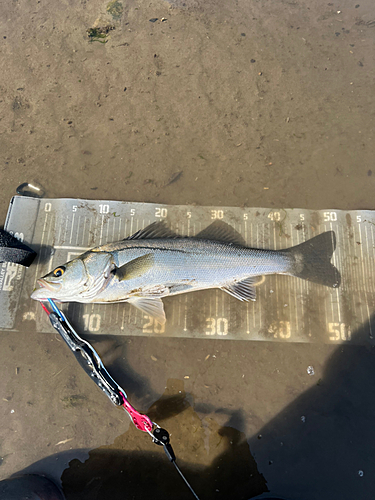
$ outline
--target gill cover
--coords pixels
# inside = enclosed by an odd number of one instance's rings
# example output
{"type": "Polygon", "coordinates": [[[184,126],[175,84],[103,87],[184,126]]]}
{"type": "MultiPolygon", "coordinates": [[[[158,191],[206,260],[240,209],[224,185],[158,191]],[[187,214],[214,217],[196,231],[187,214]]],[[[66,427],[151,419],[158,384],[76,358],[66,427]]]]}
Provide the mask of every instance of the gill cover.
{"type": "Polygon", "coordinates": [[[82,299],[89,300],[95,297],[105,285],[106,281],[109,277],[112,269],[112,255],[105,252],[88,252],[63,265],[59,266],[38,281],[41,288],[34,291],[31,296],[33,299],[40,300],[48,298],[56,299],[60,301],[81,301],[82,299]]]}
{"type": "Polygon", "coordinates": [[[38,280],[38,283],[41,288],[35,290],[30,297],[36,300],[41,300],[49,298],[62,301],[71,299],[77,292],[82,289],[87,278],[84,263],[79,259],[75,259],[62,266],[59,266],[49,273],[38,280]]]}
{"type": "Polygon", "coordinates": [[[84,286],[84,290],[79,291],[80,298],[84,298],[85,300],[94,298],[103,288],[109,278],[114,267],[112,254],[105,252],[90,251],[76,259],[82,261],[85,269],[86,280],[84,286]]]}

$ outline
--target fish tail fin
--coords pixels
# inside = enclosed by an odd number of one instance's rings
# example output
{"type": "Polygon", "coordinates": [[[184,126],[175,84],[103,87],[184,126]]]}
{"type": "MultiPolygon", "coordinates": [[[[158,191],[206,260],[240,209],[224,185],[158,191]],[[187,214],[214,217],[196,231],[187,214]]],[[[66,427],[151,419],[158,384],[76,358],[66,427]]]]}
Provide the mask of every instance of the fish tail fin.
{"type": "Polygon", "coordinates": [[[334,288],[338,287],[341,282],[340,272],[331,262],[332,255],[336,248],[336,237],[334,231],[327,231],[300,244],[286,250],[292,257],[292,266],[288,274],[323,285],[334,288]]]}

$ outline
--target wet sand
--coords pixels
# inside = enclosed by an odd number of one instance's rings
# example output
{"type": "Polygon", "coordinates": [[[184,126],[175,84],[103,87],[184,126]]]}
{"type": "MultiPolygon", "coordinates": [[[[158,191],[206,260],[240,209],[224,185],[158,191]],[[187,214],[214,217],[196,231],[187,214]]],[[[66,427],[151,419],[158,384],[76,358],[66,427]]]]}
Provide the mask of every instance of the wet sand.
{"type": "MultiPolygon", "coordinates": [[[[0,123],[1,179],[0,221],[4,221],[10,199],[21,182],[37,181],[49,196],[205,205],[359,209],[375,209],[374,128],[374,70],[375,9],[373,2],[261,1],[124,2],[25,0],[2,5],[1,28],[0,123]],[[113,27],[104,38],[90,39],[87,29],[113,27]]],[[[293,499],[374,498],[374,352],[364,347],[209,340],[117,337],[97,340],[94,344],[135,405],[168,429],[181,467],[203,499],[246,499],[268,490],[293,499]],[[306,373],[309,365],[314,366],[315,376],[306,373]]],[[[2,386],[0,446],[2,479],[22,469],[44,472],[61,479],[68,500],[78,498],[124,498],[124,488],[130,498],[192,498],[162,451],[145,435],[130,427],[126,415],[112,406],[87,377],[57,336],[25,331],[19,334],[1,332],[1,372],[2,386]]]]}

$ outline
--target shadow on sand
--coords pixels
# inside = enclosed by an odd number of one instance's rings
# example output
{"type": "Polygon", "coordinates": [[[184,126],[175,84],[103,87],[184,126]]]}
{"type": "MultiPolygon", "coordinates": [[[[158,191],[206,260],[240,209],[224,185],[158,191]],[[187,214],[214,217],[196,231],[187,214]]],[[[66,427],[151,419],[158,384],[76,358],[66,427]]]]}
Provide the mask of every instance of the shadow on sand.
{"type": "MultiPolygon", "coordinates": [[[[247,440],[245,435],[234,428],[244,420],[241,411],[228,412],[228,424],[220,427],[215,420],[215,411],[222,413],[223,409],[210,409],[210,414],[202,418],[194,410],[191,396],[186,394],[181,381],[169,380],[165,394],[149,408],[147,414],[170,432],[172,444],[180,467],[201,499],[236,500],[249,499],[266,492],[290,499],[310,500],[339,498],[345,500],[375,498],[375,383],[375,361],[373,347],[339,345],[328,361],[323,378],[312,388],[306,391],[269,422],[260,432],[262,439],[254,436],[247,440]],[[196,464],[191,461],[192,451],[196,452],[196,464]]],[[[112,445],[90,451],[78,450],[49,457],[28,467],[24,472],[48,472],[52,475],[51,463],[70,464],[60,470],[62,484],[67,500],[136,499],[152,498],[156,500],[170,498],[189,500],[193,497],[161,449],[131,426],[129,431],[118,437],[112,445]]],[[[352,336],[361,335],[370,328],[366,324],[352,336]]],[[[375,332],[375,316],[370,322],[375,332]]]]}

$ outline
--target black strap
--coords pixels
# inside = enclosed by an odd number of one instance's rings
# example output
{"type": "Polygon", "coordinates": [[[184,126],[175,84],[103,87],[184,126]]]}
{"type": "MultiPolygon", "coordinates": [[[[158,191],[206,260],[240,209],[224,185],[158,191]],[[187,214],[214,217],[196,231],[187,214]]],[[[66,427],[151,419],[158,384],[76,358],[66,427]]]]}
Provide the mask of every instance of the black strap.
{"type": "Polygon", "coordinates": [[[37,253],[31,249],[18,240],[9,233],[2,229],[0,229],[0,263],[7,262],[17,263],[26,267],[29,267],[33,261],[37,253]]]}

